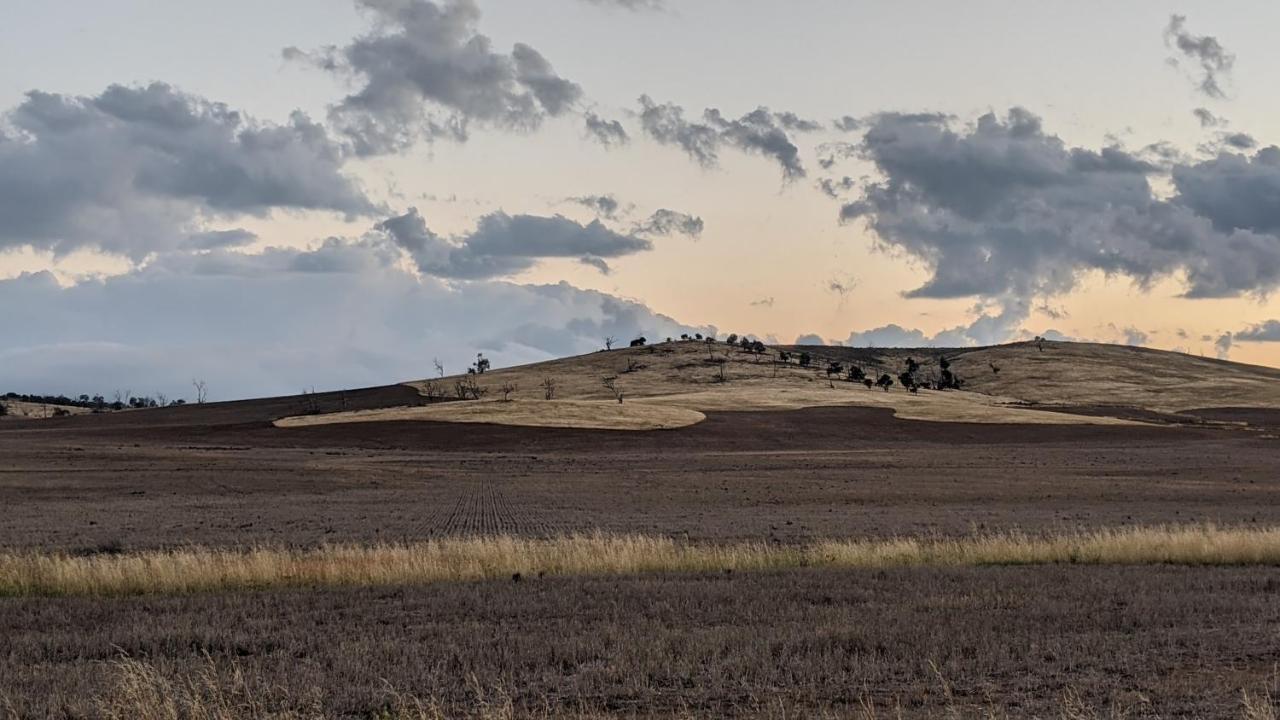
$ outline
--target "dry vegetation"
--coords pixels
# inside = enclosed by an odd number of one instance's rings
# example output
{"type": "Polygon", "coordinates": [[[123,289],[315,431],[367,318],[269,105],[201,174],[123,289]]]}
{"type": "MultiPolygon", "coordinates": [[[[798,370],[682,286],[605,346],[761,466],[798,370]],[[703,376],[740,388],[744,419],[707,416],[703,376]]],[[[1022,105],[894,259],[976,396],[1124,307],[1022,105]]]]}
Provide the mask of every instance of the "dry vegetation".
{"type": "Polygon", "coordinates": [[[838,359],[869,361],[891,368],[900,366],[907,355],[934,362],[945,354],[970,391],[1042,405],[1085,406],[1122,406],[1162,412],[1176,412],[1208,407],[1280,408],[1280,370],[1140,347],[1103,344],[1045,341],[1042,350],[1034,343],[1015,343],[984,348],[944,350],[930,349],[809,348],[813,352],[838,359]]]}
{"type": "Polygon", "coordinates": [[[550,427],[619,430],[647,430],[670,429],[689,426],[705,419],[705,414],[687,408],[642,402],[621,403],[611,400],[549,400],[529,398],[505,402],[500,400],[457,402],[428,405],[289,417],[275,422],[277,427],[305,427],[314,425],[411,420],[430,420],[463,423],[493,423],[531,427],[550,427]]]}
{"type": "Polygon", "coordinates": [[[1041,536],[1007,533],[961,538],[902,538],[882,540],[829,540],[789,546],[764,543],[688,544],[664,537],[583,535],[543,540],[509,537],[460,538],[401,545],[323,547],[311,550],[259,549],[244,551],[189,548],[176,550],[78,556],[64,554],[14,553],[0,555],[0,596],[116,595],[224,591],[305,586],[380,586],[554,575],[612,575],[781,570],[802,567],[844,568],[935,567],[1059,564],[1106,565],[1180,564],[1209,566],[1280,565],[1280,529],[1194,527],[1112,529],[1041,536]]]}
{"type": "MultiPolygon", "coordinates": [[[[323,720],[333,716],[325,711],[324,691],[317,687],[302,698],[281,697],[280,690],[246,672],[240,664],[232,662],[225,669],[207,657],[178,673],[166,672],[151,663],[125,656],[111,663],[108,671],[113,685],[95,704],[95,714],[107,720],[323,720]]],[[[510,690],[486,688],[473,676],[468,685],[473,698],[465,711],[433,697],[427,699],[384,687],[385,705],[371,714],[374,720],[444,720],[462,717],[478,720],[551,720],[603,720],[607,718],[647,716],[651,713],[620,713],[580,699],[576,707],[555,707],[551,698],[543,698],[542,707],[518,706],[510,690]]],[[[866,689],[853,702],[796,708],[785,699],[755,699],[732,714],[739,717],[779,719],[794,718],[869,720],[904,717],[908,712],[900,698],[882,704],[866,689]]],[[[980,717],[986,720],[1004,720],[1017,716],[992,701],[979,710],[958,699],[946,676],[931,662],[936,678],[939,701],[938,715],[953,718],[980,717]]],[[[1052,717],[1062,720],[1117,720],[1131,715],[1122,707],[1096,708],[1071,689],[1062,693],[1052,717]]],[[[1267,687],[1241,690],[1238,711],[1230,714],[1242,720],[1276,720],[1278,708],[1267,687]]],[[[703,716],[689,707],[661,713],[663,717],[679,720],[693,720],[703,716]]]]}
{"type": "Polygon", "coordinates": [[[201,595],[0,599],[0,717],[189,719],[425,717],[498,718],[592,717],[955,718],[1263,718],[1279,689],[1273,628],[1280,624],[1280,568],[1043,565],[1019,567],[907,568],[555,578],[395,587],[312,589],[201,595]]]}
{"type": "MultiPolygon", "coordinates": [[[[951,422],[1018,424],[1123,424],[1132,421],[1099,414],[1091,416],[1047,412],[1027,406],[1120,406],[1167,413],[1205,406],[1280,407],[1280,371],[1139,348],[1077,343],[1021,343],[974,350],[870,349],[827,347],[791,348],[812,354],[811,367],[779,362],[776,348],[761,356],[725,344],[688,341],[604,352],[488,372],[476,380],[484,387],[515,387],[519,406],[488,399],[440,403],[426,409],[402,408],[288,418],[280,426],[412,419],[608,429],[664,429],[697,422],[697,413],[712,411],[777,410],[846,405],[891,408],[902,419],[951,422]],[[966,391],[921,390],[917,395],[897,386],[887,392],[835,377],[833,382],[824,371],[829,360],[858,365],[873,377],[886,373],[896,378],[910,356],[921,362],[921,378],[936,376],[940,357],[950,358],[955,372],[965,380],[966,391]],[[556,403],[580,403],[560,410],[536,401],[547,378],[556,384],[556,403]],[[611,376],[628,404],[650,406],[665,411],[617,408],[613,393],[601,383],[611,376]]],[[[442,400],[460,376],[410,383],[422,393],[442,400]]]]}
{"type": "Polygon", "coordinates": [[[15,418],[43,419],[56,417],[60,415],[76,415],[89,414],[91,409],[77,406],[27,402],[16,400],[4,400],[0,402],[7,411],[7,415],[0,415],[0,421],[6,417],[15,418]]]}

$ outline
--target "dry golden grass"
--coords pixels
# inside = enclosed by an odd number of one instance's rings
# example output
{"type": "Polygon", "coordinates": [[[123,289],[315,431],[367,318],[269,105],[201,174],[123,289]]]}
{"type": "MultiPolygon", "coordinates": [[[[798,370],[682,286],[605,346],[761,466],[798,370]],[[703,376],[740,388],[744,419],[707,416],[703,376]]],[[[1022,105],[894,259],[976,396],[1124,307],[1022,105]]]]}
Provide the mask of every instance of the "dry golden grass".
{"type": "MultiPolygon", "coordinates": [[[[475,379],[493,395],[504,383],[516,386],[515,402],[475,401],[442,403],[424,408],[404,408],[286,418],[275,423],[282,427],[393,420],[429,420],[538,426],[633,430],[681,427],[701,421],[703,411],[784,410],[833,405],[885,407],[904,419],[952,422],[1058,424],[1133,424],[1125,420],[1039,411],[1018,406],[1023,398],[989,393],[924,390],[915,395],[898,386],[887,392],[844,381],[829,382],[817,358],[814,367],[782,366],[720,343],[712,345],[694,341],[623,349],[492,371],[475,379]],[[612,376],[625,399],[621,407],[601,380],[612,376]],[[556,382],[555,400],[544,401],[542,382],[549,378],[556,382]],[[724,382],[719,379],[720,367],[724,366],[724,382]]],[[[425,395],[428,381],[440,392],[451,394],[458,376],[409,383],[425,395]]],[[[891,366],[900,361],[895,354],[886,360],[891,366]]]]}
{"type": "Polygon", "coordinates": [[[953,364],[972,390],[1042,404],[1127,406],[1165,412],[1214,407],[1247,407],[1280,408],[1280,370],[1139,347],[1084,343],[1050,342],[1041,351],[1028,342],[957,353],[953,364]],[[1001,369],[998,374],[991,372],[991,362],[1001,369]]]}
{"type": "Polygon", "coordinates": [[[60,411],[72,415],[89,414],[92,410],[82,407],[57,405],[11,400],[2,401],[8,412],[7,417],[17,417],[35,419],[42,419],[54,417],[55,412],[60,411]]]}
{"type": "Polygon", "coordinates": [[[508,578],[515,574],[586,575],[774,570],[801,567],[862,568],[1046,564],[1178,564],[1216,566],[1280,564],[1280,528],[1219,528],[1214,525],[1112,529],[1054,535],[993,534],[958,538],[903,538],[883,540],[825,540],[806,545],[779,546],[765,543],[687,544],[665,537],[593,534],[549,539],[527,539],[503,536],[433,540],[411,545],[331,546],[308,550],[263,548],[244,551],[195,548],[114,555],[74,556],[64,554],[10,553],[0,555],[0,596],[131,595],[314,586],[393,585],[508,578]]]}
{"type": "Polygon", "coordinates": [[[468,423],[493,423],[521,426],[544,427],[566,427],[621,430],[651,430],[683,427],[702,421],[706,417],[700,412],[683,407],[632,402],[620,404],[613,400],[562,400],[521,399],[508,402],[491,400],[443,403],[414,407],[404,407],[291,417],[275,421],[277,427],[301,427],[326,424],[410,420],[429,420],[468,423]]]}

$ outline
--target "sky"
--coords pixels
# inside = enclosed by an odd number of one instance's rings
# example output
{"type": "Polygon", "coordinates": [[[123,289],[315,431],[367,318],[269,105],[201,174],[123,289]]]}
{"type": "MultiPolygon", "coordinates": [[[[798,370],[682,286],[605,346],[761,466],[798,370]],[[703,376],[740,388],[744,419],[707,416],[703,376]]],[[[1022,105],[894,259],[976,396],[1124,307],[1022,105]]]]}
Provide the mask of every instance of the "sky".
{"type": "Polygon", "coordinates": [[[216,4],[65,0],[16,4],[0,27],[0,361],[0,392],[191,395],[198,377],[216,400],[390,383],[463,368],[481,352],[500,367],[600,349],[606,337],[661,339],[687,332],[738,333],[770,341],[889,346],[966,346],[1045,337],[1132,344],[1280,366],[1280,98],[1273,91],[1280,50],[1270,38],[1280,7],[1267,2],[899,2],[694,0],[230,0],[216,4]]]}

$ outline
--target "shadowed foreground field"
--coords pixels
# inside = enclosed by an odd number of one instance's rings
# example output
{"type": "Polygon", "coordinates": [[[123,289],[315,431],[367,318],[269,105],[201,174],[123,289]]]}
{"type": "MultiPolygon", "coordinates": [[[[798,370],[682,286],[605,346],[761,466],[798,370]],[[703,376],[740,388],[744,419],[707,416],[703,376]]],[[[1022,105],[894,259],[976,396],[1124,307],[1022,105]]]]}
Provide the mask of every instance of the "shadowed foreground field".
{"type": "Polygon", "coordinates": [[[936,569],[828,570],[610,578],[555,578],[446,584],[412,588],[359,588],[120,598],[0,599],[0,716],[41,717],[178,717],[142,712],[152,682],[179,708],[194,695],[200,704],[225,707],[226,714],[193,717],[263,717],[290,710],[298,717],[374,717],[381,710],[416,708],[415,699],[447,716],[543,716],[576,712],[641,716],[894,717],[1156,717],[1261,718],[1280,663],[1280,569],[1040,566],[936,569]],[[124,653],[159,675],[131,687],[118,662],[124,653]],[[1246,713],[1245,692],[1257,713],[1246,713]]]}

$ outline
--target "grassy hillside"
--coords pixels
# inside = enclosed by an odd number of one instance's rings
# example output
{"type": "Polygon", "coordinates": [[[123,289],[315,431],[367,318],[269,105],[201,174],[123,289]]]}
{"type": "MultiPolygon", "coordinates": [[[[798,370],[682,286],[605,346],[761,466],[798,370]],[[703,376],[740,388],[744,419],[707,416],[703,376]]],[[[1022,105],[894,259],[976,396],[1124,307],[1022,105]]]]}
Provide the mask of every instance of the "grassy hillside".
{"type": "Polygon", "coordinates": [[[1027,342],[972,349],[884,349],[825,347],[807,349],[814,354],[898,372],[909,355],[922,363],[925,376],[937,371],[938,358],[945,356],[952,362],[952,369],[964,379],[967,390],[1039,404],[1078,406],[1119,406],[1166,412],[1215,407],[1280,408],[1280,370],[1139,347],[1090,343],[1044,342],[1042,346],[1027,342]]]}
{"type": "Polygon", "coordinates": [[[684,341],[607,351],[487,372],[479,375],[456,375],[409,383],[431,401],[420,406],[307,416],[280,421],[283,426],[412,419],[620,429],[663,429],[696,423],[709,411],[784,409],[836,405],[886,407],[904,419],[990,423],[1121,423],[1136,410],[1164,414],[1209,407],[1280,408],[1280,370],[1226,362],[1143,348],[1083,343],[1020,343],[982,348],[946,349],[891,349],[818,346],[769,348],[760,355],[723,343],[684,341]],[[887,391],[846,380],[843,373],[829,378],[825,370],[830,361],[859,366],[872,378],[886,373],[895,378],[905,369],[908,356],[920,364],[915,378],[925,384],[940,377],[942,357],[964,382],[962,390],[908,392],[898,383],[887,391]],[[1089,407],[1089,415],[1043,411],[1089,407]],[[808,368],[798,364],[801,351],[812,357],[808,368]],[[791,354],[790,362],[781,362],[783,352],[791,354]]]}

